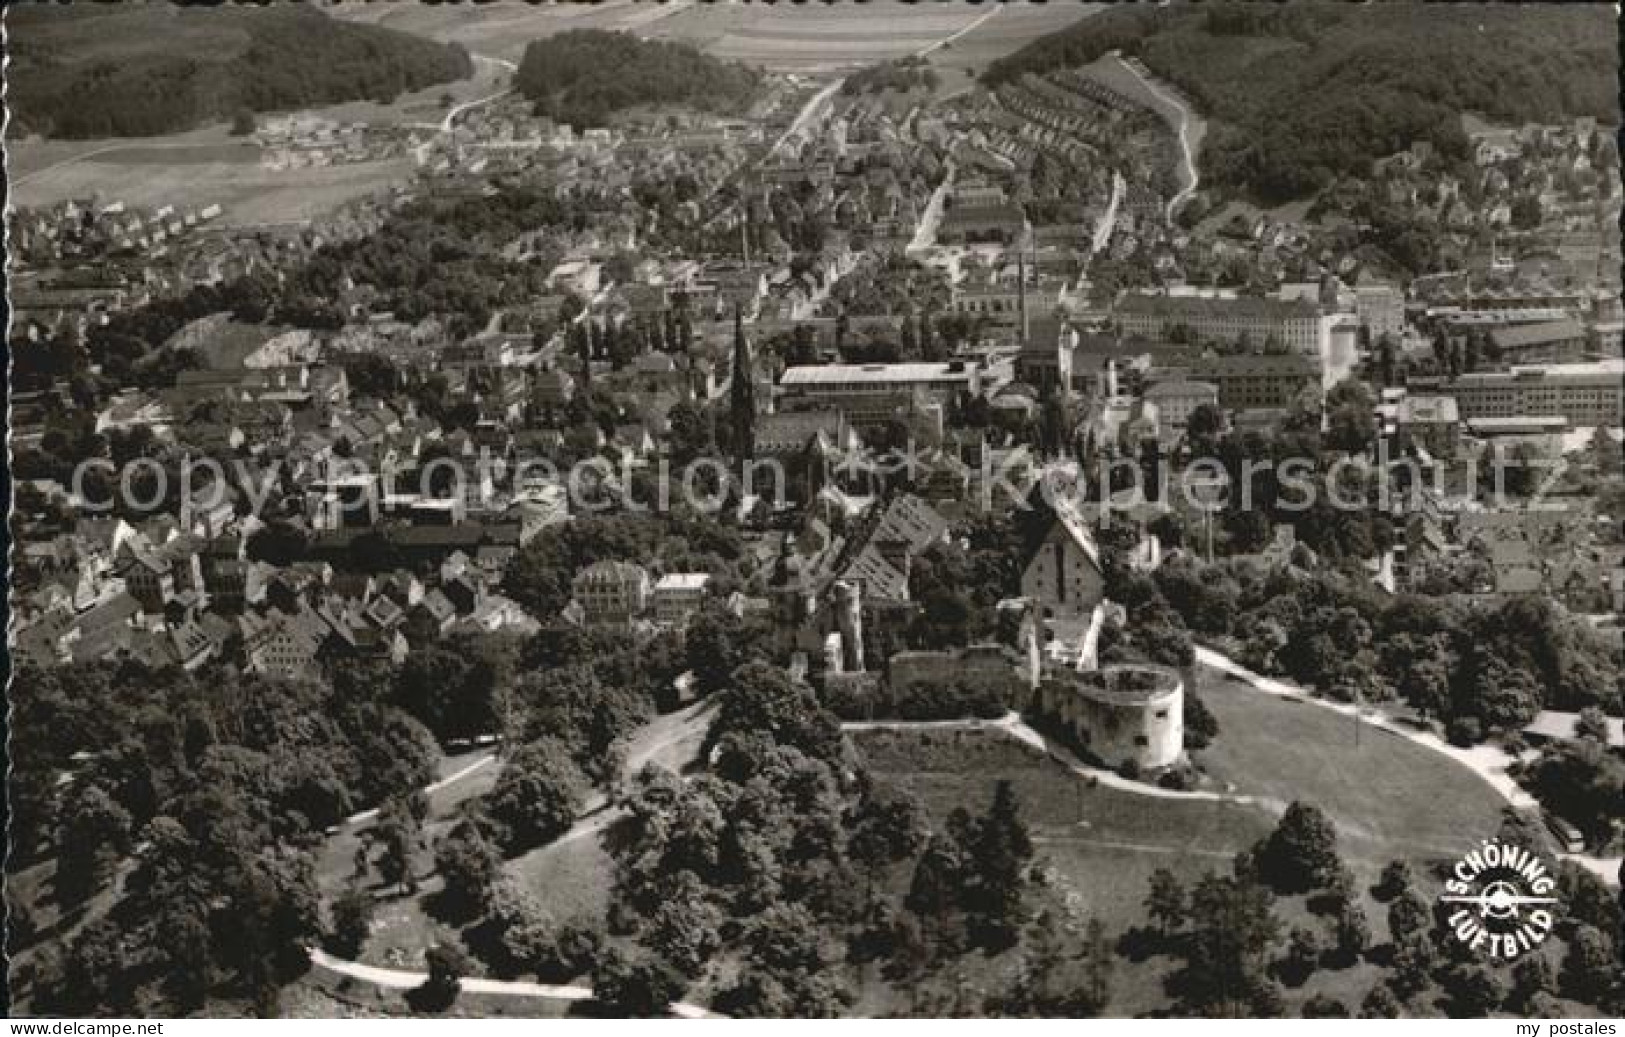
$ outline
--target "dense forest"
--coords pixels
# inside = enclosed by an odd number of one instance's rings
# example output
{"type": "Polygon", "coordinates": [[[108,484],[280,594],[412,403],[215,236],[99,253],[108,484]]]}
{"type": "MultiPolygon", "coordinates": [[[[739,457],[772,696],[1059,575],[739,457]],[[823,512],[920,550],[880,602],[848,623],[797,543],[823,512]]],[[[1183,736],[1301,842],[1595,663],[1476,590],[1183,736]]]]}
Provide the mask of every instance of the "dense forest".
{"type": "Polygon", "coordinates": [[[740,65],[719,61],[687,45],[639,40],[627,34],[598,30],[571,30],[528,45],[516,76],[517,89],[536,105],[537,112],[579,128],[602,125],[612,113],[644,103],[675,103],[720,112],[744,110],[759,79],[759,72],[740,65]]]}
{"type": "Polygon", "coordinates": [[[465,49],[382,28],[336,21],[305,5],[180,10],[167,4],[144,4],[133,6],[31,6],[8,11],[9,99],[17,132],[72,139],[152,136],[182,131],[244,111],[290,110],[360,99],[389,102],[402,93],[469,76],[473,65],[465,49]]]}
{"type": "Polygon", "coordinates": [[[1030,74],[1089,63],[1114,50],[1137,57],[1155,73],[1178,86],[1213,122],[1202,149],[1203,178],[1274,201],[1306,195],[1342,174],[1362,175],[1372,160],[1428,139],[1444,154],[1462,155],[1465,145],[1459,115],[1470,110],[1498,122],[1550,121],[1585,114],[1618,123],[1613,12],[1599,7],[1475,7],[1469,16],[1457,8],[1416,5],[1295,4],[1286,6],[1118,7],[1034,43],[990,65],[984,80],[991,86],[1030,74]]]}

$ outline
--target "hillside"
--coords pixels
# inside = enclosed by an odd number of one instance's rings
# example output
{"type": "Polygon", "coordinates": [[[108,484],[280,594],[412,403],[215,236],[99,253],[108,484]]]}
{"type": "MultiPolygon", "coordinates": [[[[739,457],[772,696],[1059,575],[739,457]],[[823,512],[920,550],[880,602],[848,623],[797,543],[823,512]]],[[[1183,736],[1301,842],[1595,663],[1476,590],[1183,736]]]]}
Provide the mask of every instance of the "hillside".
{"type": "Polygon", "coordinates": [[[1599,6],[1474,6],[1469,13],[1455,6],[1296,4],[1285,6],[1226,5],[1162,8],[1124,4],[1036,42],[988,67],[990,85],[1057,68],[1083,65],[1114,49],[1141,60],[1155,74],[1181,88],[1214,122],[1202,153],[1203,179],[1273,202],[1306,195],[1344,173],[1363,173],[1370,161],[1427,138],[1446,154],[1460,155],[1465,145],[1458,118],[1463,111],[1479,112],[1496,122],[1546,121],[1586,114],[1617,124],[1615,28],[1611,9],[1599,6]]]}
{"type": "Polygon", "coordinates": [[[615,112],[642,104],[683,104],[710,111],[740,111],[747,106],[760,77],[757,71],[713,58],[685,44],[641,41],[627,34],[598,30],[572,30],[528,45],[516,76],[516,88],[536,105],[538,112],[579,128],[600,125],[615,112]]]}
{"type": "Polygon", "coordinates": [[[14,121],[13,134],[77,139],[163,135],[229,117],[238,110],[267,111],[295,109],[361,99],[390,100],[400,93],[466,77],[473,71],[469,55],[460,46],[441,44],[379,27],[338,22],[306,5],[200,8],[155,3],[127,5],[20,6],[6,11],[9,40],[8,96],[14,121]]]}

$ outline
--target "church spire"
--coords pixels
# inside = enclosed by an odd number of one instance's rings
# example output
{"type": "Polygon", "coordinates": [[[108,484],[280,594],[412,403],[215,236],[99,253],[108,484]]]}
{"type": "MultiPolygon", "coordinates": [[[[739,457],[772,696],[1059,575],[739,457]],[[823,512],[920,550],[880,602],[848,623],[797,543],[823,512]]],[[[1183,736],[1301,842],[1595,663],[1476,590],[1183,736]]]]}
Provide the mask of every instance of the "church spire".
{"type": "Polygon", "coordinates": [[[733,358],[730,382],[730,416],[734,450],[738,459],[746,461],[754,458],[755,387],[753,365],[748,342],[743,327],[741,310],[736,303],[733,358]]]}
{"type": "Polygon", "coordinates": [[[1028,313],[1025,255],[1024,242],[1018,253],[1018,300],[1020,327],[1020,346],[1023,351],[1028,347],[1030,331],[1028,313]]]}

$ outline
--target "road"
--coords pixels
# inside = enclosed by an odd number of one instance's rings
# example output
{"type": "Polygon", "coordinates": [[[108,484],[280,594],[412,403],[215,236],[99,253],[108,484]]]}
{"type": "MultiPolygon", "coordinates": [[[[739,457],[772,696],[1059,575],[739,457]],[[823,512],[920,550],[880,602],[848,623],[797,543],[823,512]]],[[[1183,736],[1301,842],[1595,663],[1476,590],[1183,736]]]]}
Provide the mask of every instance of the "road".
{"type": "Polygon", "coordinates": [[[10,187],[14,194],[16,188],[45,175],[104,153],[132,147],[132,143],[139,147],[140,141],[122,141],[116,144],[104,146],[72,156],[29,174],[11,180],[10,187]]]}
{"type": "Polygon", "coordinates": [[[1199,184],[1199,178],[1192,140],[1197,124],[1197,118],[1185,102],[1167,91],[1132,64],[1114,53],[1113,57],[1152,93],[1160,99],[1174,106],[1180,115],[1178,134],[1187,184],[1168,201],[1166,212],[1167,220],[1172,223],[1178,210],[1195,192],[1199,184]]]}
{"type": "Polygon", "coordinates": [[[914,56],[922,58],[951,43],[977,28],[1003,10],[1002,5],[992,5],[988,11],[965,26],[943,38],[916,51],[914,56]]]}
{"type": "MultiPolygon", "coordinates": [[[[448,111],[439,126],[439,131],[443,134],[451,132],[456,118],[467,111],[503,97],[512,92],[515,88],[511,85],[492,94],[456,105],[448,111]]],[[[477,62],[500,66],[511,74],[517,71],[517,65],[512,61],[477,54],[472,57],[477,62]]]]}
{"type": "Polygon", "coordinates": [[[931,196],[918,224],[914,235],[906,249],[907,253],[917,253],[932,247],[935,243],[937,230],[944,211],[947,194],[951,191],[956,171],[952,158],[946,161],[946,168],[943,179],[931,196]]]}
{"type": "MultiPolygon", "coordinates": [[[[806,102],[801,110],[783,134],[775,142],[764,157],[764,163],[774,157],[788,140],[802,130],[818,112],[835,94],[845,82],[845,76],[832,81],[806,102]]],[[[972,31],[999,13],[1003,7],[993,6],[988,11],[961,28],[917,50],[913,56],[923,58],[972,31]]]]}
{"type": "MultiPolygon", "coordinates": [[[[428,973],[377,967],[337,958],[318,948],[308,948],[312,964],[337,974],[391,990],[410,990],[422,986],[428,979],[428,973]]],[[[593,998],[592,988],[584,986],[543,984],[525,981],[511,981],[472,977],[460,978],[461,991],[468,993],[575,1002],[588,1001],[593,998]]],[[[701,1006],[680,1002],[669,1005],[672,1015],[689,1019],[724,1018],[701,1006]]]]}
{"type": "MultiPolygon", "coordinates": [[[[1105,249],[1110,242],[1126,185],[1120,172],[1114,171],[1112,191],[1108,206],[1097,226],[1091,241],[1090,259],[1105,249]]],[[[1079,280],[1087,278],[1087,265],[1079,280]]]]}
{"type": "Polygon", "coordinates": [[[1111,769],[1092,766],[1080,760],[1068,750],[1055,744],[1025,722],[1018,713],[1011,712],[996,720],[965,719],[937,721],[863,721],[842,723],[843,731],[852,732],[898,730],[975,730],[998,731],[1040,750],[1061,766],[1079,776],[1122,791],[1154,798],[1213,801],[1261,807],[1276,814],[1283,813],[1288,804],[1267,798],[1199,790],[1177,790],[1125,778],[1111,769]]]}
{"type": "Polygon", "coordinates": [[[845,76],[833,80],[809,99],[786,130],[774,143],[764,156],[759,164],[763,164],[775,157],[788,140],[799,133],[835,94],[845,82],[845,76]]]}
{"type": "MultiPolygon", "coordinates": [[[[452,774],[431,784],[424,786],[422,790],[425,795],[431,794],[470,776],[495,762],[497,755],[493,752],[475,760],[452,774]]],[[[379,808],[371,808],[354,814],[344,819],[341,825],[355,825],[372,821],[379,815],[379,808]]]]}

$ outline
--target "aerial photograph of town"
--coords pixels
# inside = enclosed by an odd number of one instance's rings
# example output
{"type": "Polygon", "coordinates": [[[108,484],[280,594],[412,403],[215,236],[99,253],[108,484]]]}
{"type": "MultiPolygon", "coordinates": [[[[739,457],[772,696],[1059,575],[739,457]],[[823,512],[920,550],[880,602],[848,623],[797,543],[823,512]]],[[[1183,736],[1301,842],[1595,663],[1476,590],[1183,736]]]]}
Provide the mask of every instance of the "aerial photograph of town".
{"type": "Polygon", "coordinates": [[[446,1029],[496,1020],[962,1019],[1006,1031],[1020,1018],[1161,1019],[1549,1020],[1550,1034],[1620,1035],[1625,998],[1625,312],[1622,306],[1619,13],[1613,4],[903,2],[90,2],[4,6],[9,559],[4,983],[10,1019],[130,1021],[124,1030],[8,1022],[6,1033],[160,1035],[249,1020],[410,1020],[446,1029]]]}

